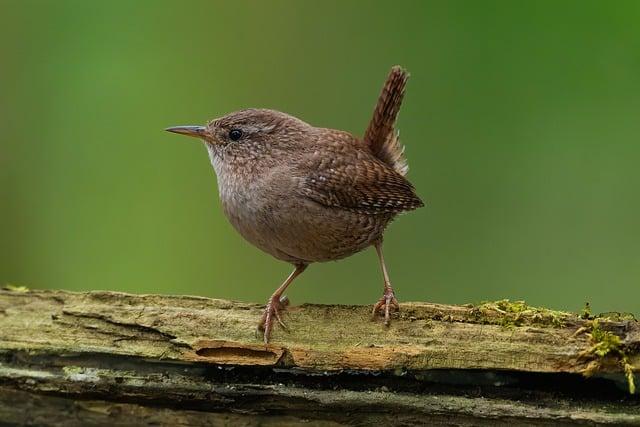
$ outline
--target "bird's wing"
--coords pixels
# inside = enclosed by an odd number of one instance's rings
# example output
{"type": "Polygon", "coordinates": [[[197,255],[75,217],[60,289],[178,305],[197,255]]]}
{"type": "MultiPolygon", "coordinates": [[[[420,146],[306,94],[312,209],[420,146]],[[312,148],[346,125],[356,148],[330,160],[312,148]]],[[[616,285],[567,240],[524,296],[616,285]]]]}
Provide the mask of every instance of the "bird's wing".
{"type": "Polygon", "coordinates": [[[402,175],[406,175],[408,168],[403,148],[400,144],[398,134],[394,127],[404,95],[406,85],[409,75],[405,70],[398,66],[394,66],[388,76],[377,103],[371,120],[365,133],[364,141],[376,157],[402,175]]]}
{"type": "Polygon", "coordinates": [[[351,155],[319,156],[316,160],[312,159],[305,166],[303,170],[307,171],[303,176],[302,192],[307,197],[316,202],[326,206],[369,214],[396,213],[412,210],[420,207],[424,204],[415,193],[414,187],[400,174],[367,152],[359,151],[351,155]]]}

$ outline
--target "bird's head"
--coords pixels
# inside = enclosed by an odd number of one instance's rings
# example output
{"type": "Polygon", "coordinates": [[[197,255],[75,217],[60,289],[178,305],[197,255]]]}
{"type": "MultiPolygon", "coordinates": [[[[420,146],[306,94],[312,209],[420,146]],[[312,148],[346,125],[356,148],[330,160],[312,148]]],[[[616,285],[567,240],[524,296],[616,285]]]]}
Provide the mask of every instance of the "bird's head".
{"type": "Polygon", "coordinates": [[[167,131],[202,139],[211,152],[229,154],[272,152],[275,149],[288,149],[298,144],[312,128],[310,125],[294,117],[278,111],[265,109],[247,109],[230,113],[222,117],[212,120],[206,126],[178,126],[165,129],[167,131]]]}

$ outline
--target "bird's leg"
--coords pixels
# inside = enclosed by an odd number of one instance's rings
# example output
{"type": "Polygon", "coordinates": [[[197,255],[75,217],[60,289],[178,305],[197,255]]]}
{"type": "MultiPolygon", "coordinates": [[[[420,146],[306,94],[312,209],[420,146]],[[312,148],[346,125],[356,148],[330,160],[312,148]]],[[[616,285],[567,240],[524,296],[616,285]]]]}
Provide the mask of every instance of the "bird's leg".
{"type": "Polygon", "coordinates": [[[307,268],[307,264],[296,265],[295,269],[272,295],[268,301],[261,320],[258,326],[259,330],[263,331],[264,344],[267,344],[274,324],[274,318],[282,327],[287,329],[280,316],[280,311],[284,309],[288,303],[288,300],[284,297],[282,295],[293,280],[307,268]]]}
{"type": "Polygon", "coordinates": [[[388,326],[390,322],[390,311],[393,307],[394,312],[395,311],[399,310],[399,305],[391,285],[385,263],[382,251],[382,242],[378,240],[375,244],[376,250],[383,274],[384,282],[384,290],[383,295],[374,306],[372,314],[375,316],[379,311],[384,314],[385,324],[388,326]]]}

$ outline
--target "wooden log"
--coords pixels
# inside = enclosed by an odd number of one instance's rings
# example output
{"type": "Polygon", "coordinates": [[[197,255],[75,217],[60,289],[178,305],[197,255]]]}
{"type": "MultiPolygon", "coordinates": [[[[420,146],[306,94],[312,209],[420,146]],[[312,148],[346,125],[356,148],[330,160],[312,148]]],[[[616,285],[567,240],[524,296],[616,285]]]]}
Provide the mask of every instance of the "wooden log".
{"type": "Polygon", "coordinates": [[[633,391],[633,373],[640,365],[640,327],[632,316],[610,313],[599,318],[532,307],[520,302],[501,301],[476,305],[454,306],[424,303],[404,303],[388,329],[370,315],[370,307],[307,305],[288,308],[288,331],[276,327],[271,343],[265,346],[254,332],[262,305],[187,296],[136,295],[108,292],[31,291],[14,288],[0,291],[0,422],[47,424],[62,420],[80,420],[87,425],[143,424],[150,417],[166,424],[273,425],[308,423],[362,425],[381,422],[407,425],[426,420],[435,425],[487,425],[512,424],[539,425],[585,423],[640,424],[640,401],[633,391]]]}

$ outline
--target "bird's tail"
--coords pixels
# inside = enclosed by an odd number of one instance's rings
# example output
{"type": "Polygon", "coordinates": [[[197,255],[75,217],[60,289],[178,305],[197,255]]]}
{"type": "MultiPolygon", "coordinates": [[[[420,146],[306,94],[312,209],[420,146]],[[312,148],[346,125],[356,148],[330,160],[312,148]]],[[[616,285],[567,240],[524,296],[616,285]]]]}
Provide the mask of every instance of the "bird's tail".
{"type": "Polygon", "coordinates": [[[364,140],[369,146],[373,154],[401,174],[405,175],[408,169],[403,148],[399,141],[399,137],[394,128],[397,116],[404,96],[405,87],[409,76],[408,72],[398,66],[394,66],[391,70],[380,95],[372,118],[365,133],[364,140]]]}

